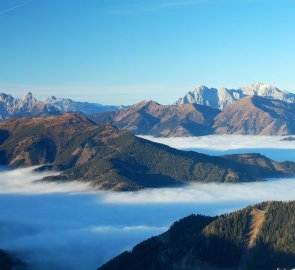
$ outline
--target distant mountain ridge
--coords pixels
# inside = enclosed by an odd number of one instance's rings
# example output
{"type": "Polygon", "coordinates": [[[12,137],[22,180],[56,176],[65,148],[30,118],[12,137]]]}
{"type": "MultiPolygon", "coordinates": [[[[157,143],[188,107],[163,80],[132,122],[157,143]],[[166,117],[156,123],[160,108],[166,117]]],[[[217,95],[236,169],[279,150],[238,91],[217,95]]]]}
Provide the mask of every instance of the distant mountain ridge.
{"type": "Polygon", "coordinates": [[[244,270],[258,270],[295,269],[295,228],[294,224],[295,202],[265,202],[250,206],[238,211],[215,217],[211,217],[199,215],[191,215],[174,223],[167,232],[142,242],[134,247],[131,251],[126,251],[103,265],[97,270],[120,270],[124,269],[133,270],[244,270]]]}
{"type": "Polygon", "coordinates": [[[50,96],[52,97],[48,97],[45,101],[46,104],[49,104],[53,106],[63,113],[77,112],[81,112],[88,115],[100,112],[115,111],[120,109],[124,109],[129,107],[127,106],[122,106],[124,105],[119,106],[111,105],[101,105],[103,104],[85,102],[75,101],[71,99],[67,98],[58,98],[54,96],[50,96]]]}
{"type": "Polygon", "coordinates": [[[281,100],[286,102],[293,103],[295,102],[295,94],[285,91],[283,91],[276,87],[269,84],[258,83],[256,84],[252,84],[245,87],[241,87],[236,89],[229,89],[224,87],[218,88],[210,88],[205,86],[201,86],[197,87],[192,91],[187,92],[184,97],[180,98],[176,103],[177,105],[184,104],[192,103],[209,106],[216,109],[223,109],[232,104],[248,96],[258,96],[281,100]]]}
{"type": "Polygon", "coordinates": [[[214,120],[214,125],[213,127],[214,133],[221,134],[257,135],[291,135],[295,134],[295,103],[290,103],[275,99],[266,98],[258,96],[248,96],[239,101],[228,106],[220,112],[214,120]]]}
{"type": "Polygon", "coordinates": [[[216,134],[262,135],[295,135],[295,103],[291,103],[276,99],[268,98],[255,95],[253,96],[248,96],[229,105],[221,111],[211,107],[192,103],[177,105],[161,105],[153,101],[147,101],[136,104],[126,110],[122,110],[91,115],[91,119],[100,124],[110,123],[121,129],[125,129],[135,134],[167,137],[198,136],[216,134]]]}
{"type": "Polygon", "coordinates": [[[295,94],[282,91],[275,87],[265,84],[255,84],[237,90],[219,89],[211,89],[204,87],[198,88],[196,99],[191,99],[191,96],[173,105],[162,105],[154,101],[143,101],[131,106],[111,106],[92,103],[75,101],[71,99],[59,98],[52,96],[43,101],[35,99],[31,93],[26,94],[22,99],[16,99],[6,94],[0,94],[0,122],[12,118],[55,116],[67,113],[78,113],[87,115],[98,124],[111,124],[120,129],[125,129],[137,135],[146,135],[166,137],[177,137],[200,136],[215,134],[268,135],[295,135],[295,94]],[[216,108],[223,107],[222,111],[216,108]]]}
{"type": "Polygon", "coordinates": [[[4,121],[11,118],[34,117],[44,116],[49,115],[58,115],[61,113],[58,109],[51,105],[35,99],[32,94],[32,93],[28,92],[22,99],[17,99],[10,95],[4,93],[0,94],[0,121],[4,121]]]}
{"type": "Polygon", "coordinates": [[[36,117],[48,116],[53,115],[59,115],[63,113],[74,112],[79,112],[85,114],[91,114],[101,112],[111,111],[115,111],[126,107],[122,106],[115,106],[103,105],[95,103],[81,102],[70,99],[62,98],[57,98],[53,96],[49,97],[44,101],[37,100],[30,91],[23,98],[19,99],[12,96],[8,94],[2,93],[0,95],[0,121],[4,121],[11,118],[36,117]]]}
{"type": "Polygon", "coordinates": [[[213,132],[212,127],[214,123],[214,119],[220,111],[209,107],[196,104],[170,105],[162,105],[154,101],[143,101],[125,110],[121,110],[114,112],[108,112],[100,114],[91,115],[90,118],[100,124],[110,123],[121,129],[126,129],[135,134],[146,134],[156,136],[188,136],[205,135],[213,132]]]}

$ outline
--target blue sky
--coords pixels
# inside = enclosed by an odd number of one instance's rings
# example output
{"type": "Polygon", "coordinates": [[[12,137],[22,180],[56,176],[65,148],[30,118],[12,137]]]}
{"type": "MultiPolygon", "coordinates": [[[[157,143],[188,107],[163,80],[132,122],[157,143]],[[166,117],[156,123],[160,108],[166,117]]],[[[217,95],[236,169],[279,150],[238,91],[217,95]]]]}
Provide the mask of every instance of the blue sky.
{"type": "Polygon", "coordinates": [[[153,99],[164,104],[172,103],[186,92],[198,85],[237,87],[260,81],[273,84],[283,89],[295,92],[295,1],[279,0],[154,0],[147,1],[133,0],[0,0],[0,91],[19,96],[30,90],[39,98],[53,95],[108,104],[131,104],[144,99],[153,99]]]}

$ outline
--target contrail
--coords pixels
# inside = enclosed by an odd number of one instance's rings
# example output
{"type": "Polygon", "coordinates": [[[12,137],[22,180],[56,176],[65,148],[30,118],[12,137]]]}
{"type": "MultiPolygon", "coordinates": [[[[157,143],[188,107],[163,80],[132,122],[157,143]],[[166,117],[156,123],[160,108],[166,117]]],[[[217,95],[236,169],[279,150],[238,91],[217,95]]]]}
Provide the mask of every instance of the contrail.
{"type": "Polygon", "coordinates": [[[0,15],[4,14],[5,13],[9,12],[13,10],[21,7],[25,5],[25,3],[21,4],[20,4],[5,10],[1,11],[0,10],[0,15]]]}

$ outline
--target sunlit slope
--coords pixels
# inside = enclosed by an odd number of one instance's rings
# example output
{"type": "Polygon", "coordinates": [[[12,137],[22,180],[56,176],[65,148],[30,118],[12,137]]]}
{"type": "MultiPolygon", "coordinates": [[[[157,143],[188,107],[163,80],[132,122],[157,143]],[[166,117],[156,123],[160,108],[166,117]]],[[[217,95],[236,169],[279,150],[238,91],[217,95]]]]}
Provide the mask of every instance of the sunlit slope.
{"type": "Polygon", "coordinates": [[[215,118],[215,122],[213,127],[216,133],[221,134],[232,134],[255,135],[282,135],[295,134],[295,103],[289,103],[279,100],[265,98],[257,96],[249,96],[233,104],[228,106],[215,118]]]}
{"type": "Polygon", "coordinates": [[[49,181],[67,181],[74,180],[89,181],[96,189],[131,190],[135,190],[148,187],[161,187],[194,182],[241,182],[262,180],[263,177],[276,176],[287,176],[295,173],[295,164],[291,162],[276,162],[258,154],[235,155],[222,157],[217,157],[191,152],[181,151],[137,137],[126,131],[122,131],[110,125],[98,125],[84,116],[73,114],[67,114],[62,116],[52,117],[20,119],[10,120],[0,124],[0,136],[1,140],[0,153],[0,160],[3,165],[23,166],[40,165],[46,165],[44,169],[55,169],[63,172],[59,175],[45,178],[49,181]]]}

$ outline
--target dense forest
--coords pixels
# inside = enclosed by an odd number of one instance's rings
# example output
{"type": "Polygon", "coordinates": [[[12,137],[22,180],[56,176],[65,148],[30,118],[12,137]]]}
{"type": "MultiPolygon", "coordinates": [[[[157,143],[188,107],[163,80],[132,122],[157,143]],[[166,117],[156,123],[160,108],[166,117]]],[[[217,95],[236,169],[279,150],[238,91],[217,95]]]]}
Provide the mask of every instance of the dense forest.
{"type": "Polygon", "coordinates": [[[160,236],[153,237],[139,244],[130,252],[125,252],[101,267],[99,270],[117,270],[121,269],[136,270],[156,270],[160,269],[165,270],[194,270],[198,269],[205,270],[275,270],[278,268],[294,269],[295,265],[295,201],[290,202],[265,202],[228,214],[222,215],[218,217],[209,217],[197,215],[192,215],[173,224],[169,230],[160,236]]]}

